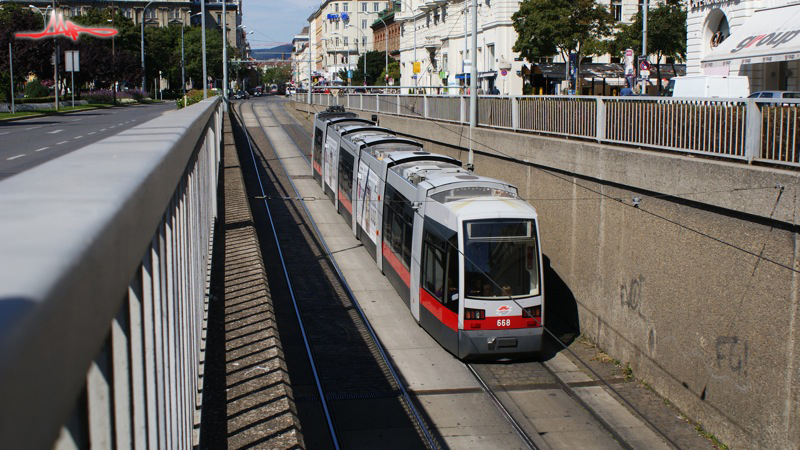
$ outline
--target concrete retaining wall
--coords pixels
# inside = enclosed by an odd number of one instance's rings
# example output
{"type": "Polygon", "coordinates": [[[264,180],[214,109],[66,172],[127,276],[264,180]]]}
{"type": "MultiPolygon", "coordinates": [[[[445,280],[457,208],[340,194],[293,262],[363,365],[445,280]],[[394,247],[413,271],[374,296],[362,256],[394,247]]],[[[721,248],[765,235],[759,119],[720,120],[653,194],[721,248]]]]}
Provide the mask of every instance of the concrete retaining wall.
{"type": "MultiPolygon", "coordinates": [[[[616,359],[630,363],[636,377],[644,381],[728,445],[745,448],[797,448],[800,444],[800,280],[798,216],[800,209],[800,173],[705,159],[483,128],[473,132],[476,173],[512,182],[540,214],[542,248],[554,272],[546,286],[547,308],[569,322],[563,311],[574,311],[581,331],[616,359]]],[[[381,114],[380,125],[425,141],[427,149],[467,160],[469,127],[381,114]]]]}

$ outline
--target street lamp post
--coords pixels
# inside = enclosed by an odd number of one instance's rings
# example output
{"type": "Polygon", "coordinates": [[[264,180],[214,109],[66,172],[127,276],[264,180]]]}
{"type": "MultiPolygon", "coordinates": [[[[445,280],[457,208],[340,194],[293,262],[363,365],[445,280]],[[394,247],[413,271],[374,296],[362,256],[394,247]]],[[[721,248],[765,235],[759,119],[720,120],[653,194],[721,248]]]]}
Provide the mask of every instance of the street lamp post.
{"type": "MultiPolygon", "coordinates": [[[[55,109],[57,112],[59,108],[58,95],[58,51],[57,40],[55,35],[53,39],[54,45],[54,53],[53,57],[54,69],[54,89],[55,105],[55,109]]],[[[43,19],[44,27],[45,29],[47,27],[46,12],[51,9],[51,5],[47,7],[44,12],[39,8],[33,5],[29,5],[29,8],[37,10],[41,14],[43,19]]],[[[55,0],[53,0],[52,11],[53,15],[55,15],[55,0]]]]}
{"type": "MultiPolygon", "coordinates": [[[[414,29],[413,32],[414,57],[414,62],[418,61],[417,60],[417,55],[416,51],[417,51],[416,28],[416,16],[413,11],[413,7],[408,3],[402,0],[397,0],[403,5],[409,8],[410,13],[411,11],[414,29]]],[[[418,84],[418,77],[414,84],[418,84]]],[[[409,19],[404,19],[405,22],[409,19]]],[[[413,64],[412,66],[412,73],[413,71],[413,64]]]]}
{"type": "MultiPolygon", "coordinates": [[[[367,83],[366,71],[367,59],[367,53],[366,46],[362,45],[364,48],[364,54],[363,71],[364,85],[368,84],[367,83]]],[[[351,27],[355,29],[362,34],[362,36],[366,37],[366,34],[361,30],[357,27],[353,27],[352,25],[348,25],[347,28],[351,27]]],[[[356,41],[357,53],[360,57],[360,53],[358,51],[358,35],[356,35],[356,41]]],[[[348,53],[348,57],[349,59],[349,55],[348,53]]]]}
{"type": "Polygon", "coordinates": [[[206,99],[207,97],[207,88],[208,82],[207,78],[206,57],[206,36],[205,13],[205,0],[201,0],[201,29],[202,51],[202,61],[203,71],[202,75],[203,79],[202,81],[203,87],[203,98],[206,99]]]}
{"type": "Polygon", "coordinates": [[[142,78],[142,89],[143,93],[147,92],[146,85],[145,59],[144,38],[144,27],[146,15],[146,9],[152,4],[154,0],[152,0],[146,4],[142,11],[141,24],[141,56],[142,78]]]}
{"type": "Polygon", "coordinates": [[[227,29],[226,18],[227,20],[226,6],[227,0],[222,0],[222,22],[223,38],[222,42],[223,58],[223,93],[224,109],[226,113],[228,110],[228,69],[227,46],[227,29]]]}

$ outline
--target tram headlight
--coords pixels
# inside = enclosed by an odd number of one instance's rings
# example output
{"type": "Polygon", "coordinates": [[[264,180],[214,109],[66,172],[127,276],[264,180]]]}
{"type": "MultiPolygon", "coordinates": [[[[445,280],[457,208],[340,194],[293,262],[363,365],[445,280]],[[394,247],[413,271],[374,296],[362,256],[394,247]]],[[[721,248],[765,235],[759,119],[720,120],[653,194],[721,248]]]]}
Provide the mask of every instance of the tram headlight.
{"type": "Polygon", "coordinates": [[[485,311],[481,309],[464,308],[465,319],[470,320],[483,320],[485,317],[485,311]]]}
{"type": "Polygon", "coordinates": [[[541,326],[541,305],[531,306],[533,307],[522,308],[522,318],[528,318],[535,319],[532,321],[528,321],[528,326],[541,326]]]}

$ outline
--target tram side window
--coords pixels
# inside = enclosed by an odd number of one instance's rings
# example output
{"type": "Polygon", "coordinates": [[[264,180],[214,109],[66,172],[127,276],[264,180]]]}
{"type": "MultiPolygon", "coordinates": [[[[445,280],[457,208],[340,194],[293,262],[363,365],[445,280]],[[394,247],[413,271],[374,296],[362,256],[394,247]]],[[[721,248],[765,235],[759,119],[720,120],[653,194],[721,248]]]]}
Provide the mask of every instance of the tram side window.
{"type": "Polygon", "coordinates": [[[411,256],[411,246],[413,234],[413,210],[409,201],[392,187],[387,184],[384,205],[384,240],[387,246],[397,255],[406,268],[410,268],[411,256]]]}
{"type": "Polygon", "coordinates": [[[423,287],[441,303],[453,312],[458,312],[458,255],[455,236],[448,242],[426,230],[423,237],[423,287]]]}
{"type": "Polygon", "coordinates": [[[314,139],[314,152],[313,157],[316,162],[319,163],[321,162],[322,143],[323,139],[323,132],[318,126],[315,130],[314,139]]]}
{"type": "Polygon", "coordinates": [[[344,195],[348,201],[351,200],[352,187],[353,173],[354,157],[342,148],[340,148],[339,175],[339,189],[344,195]]]}

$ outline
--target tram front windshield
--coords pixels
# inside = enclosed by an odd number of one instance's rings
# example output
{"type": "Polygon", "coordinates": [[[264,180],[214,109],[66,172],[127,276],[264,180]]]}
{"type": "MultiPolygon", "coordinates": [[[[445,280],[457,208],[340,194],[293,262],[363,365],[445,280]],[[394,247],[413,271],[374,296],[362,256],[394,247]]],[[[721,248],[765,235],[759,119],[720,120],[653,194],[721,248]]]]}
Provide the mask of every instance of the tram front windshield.
{"type": "Polygon", "coordinates": [[[538,295],[540,289],[537,245],[534,220],[499,220],[465,221],[465,248],[464,252],[465,264],[465,290],[468,298],[502,300],[511,297],[526,297],[538,295]]]}

